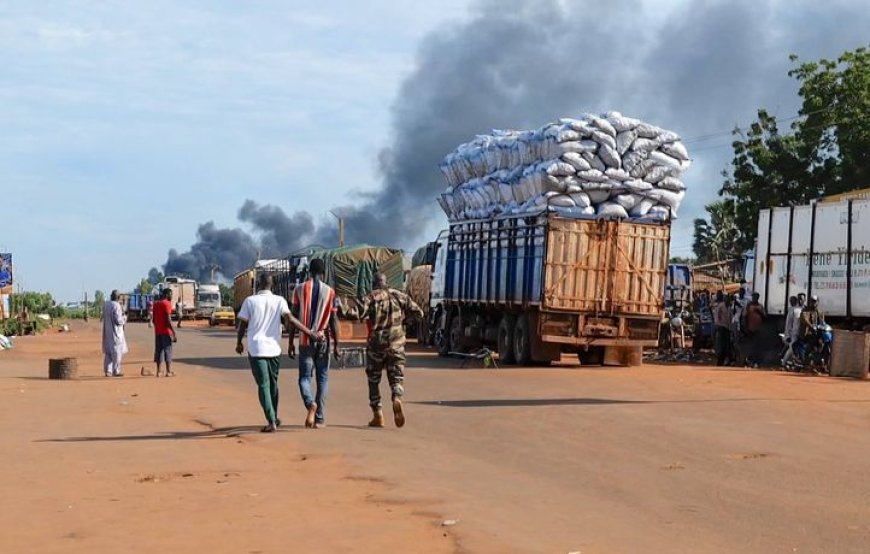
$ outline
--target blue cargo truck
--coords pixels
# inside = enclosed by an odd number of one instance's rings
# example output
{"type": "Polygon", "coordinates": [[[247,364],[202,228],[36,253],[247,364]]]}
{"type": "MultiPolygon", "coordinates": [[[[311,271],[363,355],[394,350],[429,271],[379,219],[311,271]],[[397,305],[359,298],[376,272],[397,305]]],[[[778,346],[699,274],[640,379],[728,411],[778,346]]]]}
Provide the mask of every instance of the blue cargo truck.
{"type": "Polygon", "coordinates": [[[439,354],[447,355],[486,346],[497,350],[501,364],[548,363],[560,359],[563,354],[577,355],[581,363],[632,365],[641,364],[643,347],[657,345],[669,255],[670,223],[639,220],[599,219],[547,214],[515,215],[453,223],[429,246],[434,252],[429,325],[439,354]]]}
{"type": "Polygon", "coordinates": [[[129,321],[146,321],[150,318],[149,309],[154,299],[153,294],[135,293],[136,292],[128,294],[127,305],[127,316],[129,321]]]}

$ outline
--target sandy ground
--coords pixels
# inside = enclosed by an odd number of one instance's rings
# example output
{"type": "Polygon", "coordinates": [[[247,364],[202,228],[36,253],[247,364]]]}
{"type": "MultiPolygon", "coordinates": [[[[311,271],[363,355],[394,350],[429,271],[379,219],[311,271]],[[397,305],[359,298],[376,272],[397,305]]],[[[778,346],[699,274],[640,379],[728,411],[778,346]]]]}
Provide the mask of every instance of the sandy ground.
{"type": "Polygon", "coordinates": [[[189,551],[204,548],[214,552],[297,552],[313,548],[323,552],[664,552],[857,553],[870,551],[870,413],[870,383],[758,371],[658,365],[629,368],[579,367],[468,369],[419,349],[410,356],[406,383],[409,424],[403,429],[369,430],[364,425],[368,417],[365,378],[359,369],[332,370],[326,430],[306,431],[291,362],[283,362],[281,415],[286,427],[275,436],[255,433],[262,419],[245,359],[234,354],[231,331],[185,327],[176,351],[179,376],[173,379],[139,378],[138,371],[148,357],[149,329],[130,325],[133,347],[123,379],[102,379],[94,350],[98,344],[94,328],[18,341],[13,352],[0,353],[0,423],[6,439],[0,449],[6,467],[0,478],[0,552],[189,551]],[[75,382],[47,382],[47,356],[60,354],[80,356],[83,378],[75,382]]]}
{"type": "Polygon", "coordinates": [[[303,430],[290,426],[271,436],[256,432],[262,425],[256,414],[256,401],[249,387],[239,391],[211,383],[203,371],[179,368],[180,377],[169,379],[144,378],[137,375],[148,357],[145,332],[138,334],[126,363],[127,378],[101,378],[97,327],[76,325],[72,333],[19,338],[13,351],[0,353],[0,428],[3,434],[0,455],[4,467],[0,477],[0,553],[189,552],[266,553],[307,552],[452,552],[457,550],[449,529],[442,529],[437,516],[412,503],[383,501],[390,487],[359,474],[337,454],[306,450],[297,440],[303,430]],[[79,381],[47,381],[47,357],[78,356],[79,381]],[[228,425],[209,419],[216,409],[228,425]]]}

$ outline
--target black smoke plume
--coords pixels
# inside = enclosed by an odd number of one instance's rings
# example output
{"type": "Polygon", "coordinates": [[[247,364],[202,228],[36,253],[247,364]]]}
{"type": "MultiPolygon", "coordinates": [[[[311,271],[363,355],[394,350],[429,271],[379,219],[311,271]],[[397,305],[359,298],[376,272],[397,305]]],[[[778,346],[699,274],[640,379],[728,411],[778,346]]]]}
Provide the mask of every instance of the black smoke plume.
{"type": "MultiPolygon", "coordinates": [[[[673,235],[691,241],[691,221],[714,196],[721,183],[720,172],[730,160],[730,129],[753,121],[757,107],[766,107],[783,118],[794,115],[799,105],[795,85],[787,75],[791,52],[807,60],[833,56],[866,43],[870,14],[863,0],[844,0],[834,3],[764,0],[700,0],[669,7],[653,1],[485,0],[476,4],[468,18],[447,25],[426,36],[419,49],[416,66],[400,87],[392,109],[392,144],[379,155],[382,189],[360,197],[356,204],[342,206],[348,241],[412,247],[427,239],[428,223],[443,217],[434,199],[445,186],[436,165],[459,144],[494,128],[535,128],[560,117],[615,109],[681,133],[697,163],[685,176],[689,190],[673,235]]],[[[257,247],[270,255],[282,255],[309,242],[335,243],[333,224],[316,226],[309,214],[299,212],[289,217],[278,207],[245,202],[238,217],[255,228],[259,242],[240,229],[217,229],[210,223],[200,226],[197,243],[184,255],[171,251],[165,270],[201,275],[210,264],[220,264],[225,275],[250,263],[257,247]]],[[[677,239],[675,253],[687,253],[677,239]]]]}

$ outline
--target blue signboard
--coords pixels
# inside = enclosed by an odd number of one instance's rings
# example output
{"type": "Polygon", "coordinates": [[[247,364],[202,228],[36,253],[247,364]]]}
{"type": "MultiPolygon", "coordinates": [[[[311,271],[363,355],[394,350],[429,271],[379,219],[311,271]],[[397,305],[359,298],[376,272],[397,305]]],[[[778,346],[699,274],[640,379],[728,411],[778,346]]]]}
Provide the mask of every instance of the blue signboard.
{"type": "Polygon", "coordinates": [[[12,257],[12,253],[0,253],[0,289],[11,286],[13,282],[12,257]]]}

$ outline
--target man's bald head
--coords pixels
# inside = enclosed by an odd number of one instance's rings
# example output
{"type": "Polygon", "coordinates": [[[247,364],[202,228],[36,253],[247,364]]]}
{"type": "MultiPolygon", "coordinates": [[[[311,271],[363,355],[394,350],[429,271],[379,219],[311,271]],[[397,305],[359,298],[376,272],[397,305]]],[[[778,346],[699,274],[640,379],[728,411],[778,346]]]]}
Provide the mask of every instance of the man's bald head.
{"type": "Polygon", "coordinates": [[[387,288],[387,279],[386,275],[382,272],[377,272],[373,277],[373,289],[382,289],[387,288]]]}
{"type": "Polygon", "coordinates": [[[257,290],[259,291],[268,290],[272,290],[273,282],[271,274],[264,272],[257,275],[257,290]]]}

